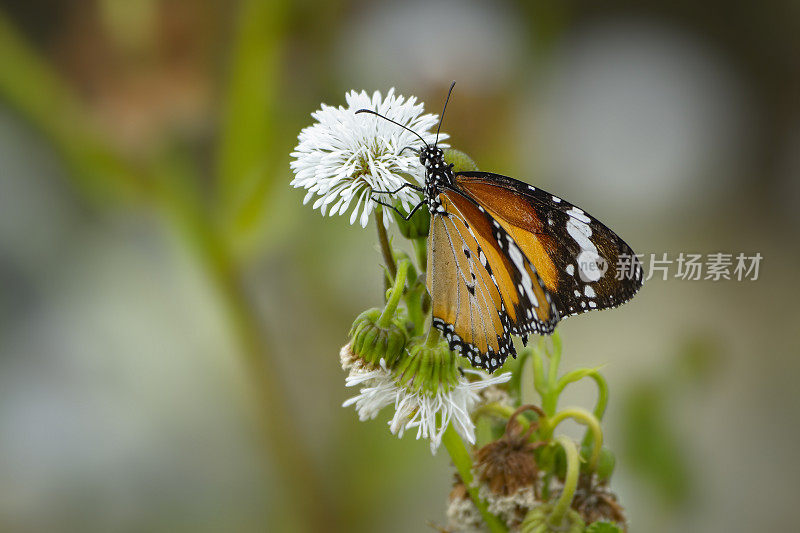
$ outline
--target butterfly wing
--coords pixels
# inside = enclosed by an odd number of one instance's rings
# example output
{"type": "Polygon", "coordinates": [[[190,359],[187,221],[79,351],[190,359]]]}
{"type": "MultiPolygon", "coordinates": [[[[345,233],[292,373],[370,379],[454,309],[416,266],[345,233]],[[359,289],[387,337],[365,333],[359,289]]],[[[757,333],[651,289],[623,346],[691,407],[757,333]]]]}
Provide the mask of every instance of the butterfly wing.
{"type": "Polygon", "coordinates": [[[641,265],[630,247],[612,231],[596,219],[579,208],[549,193],[509,177],[483,172],[463,172],[455,175],[455,186],[487,211],[506,230],[536,269],[550,294],[561,318],[595,309],[615,307],[631,299],[642,285],[643,273],[641,265]]]}
{"type": "Polygon", "coordinates": [[[451,348],[469,359],[473,365],[493,371],[501,365],[509,355],[516,354],[509,334],[550,333],[560,317],[543,282],[533,266],[508,233],[481,207],[458,191],[448,189],[439,192],[438,199],[442,206],[444,214],[433,214],[429,239],[427,283],[432,299],[433,325],[443,332],[451,348]]]}

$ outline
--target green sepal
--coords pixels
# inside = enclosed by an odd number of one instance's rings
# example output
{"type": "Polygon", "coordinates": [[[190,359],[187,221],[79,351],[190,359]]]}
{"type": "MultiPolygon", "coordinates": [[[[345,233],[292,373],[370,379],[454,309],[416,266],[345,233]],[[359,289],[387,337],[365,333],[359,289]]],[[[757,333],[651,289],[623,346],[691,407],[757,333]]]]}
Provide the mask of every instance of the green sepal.
{"type": "Polygon", "coordinates": [[[352,352],[358,357],[369,364],[377,366],[381,359],[385,360],[387,366],[391,368],[403,354],[408,337],[405,327],[397,320],[392,320],[387,327],[380,327],[378,324],[382,311],[376,308],[367,310],[359,315],[354,322],[350,331],[352,352]]]}
{"type": "MultiPolygon", "coordinates": [[[[615,454],[608,448],[602,445],[596,467],[596,473],[599,481],[604,482],[609,481],[614,470],[616,462],[615,454]]],[[[590,463],[589,460],[593,451],[593,443],[582,444],[580,454],[582,459],[581,468],[581,472],[588,472],[590,463]]]]}
{"type": "Polygon", "coordinates": [[[419,337],[410,341],[406,354],[398,363],[396,372],[399,377],[398,383],[414,391],[424,390],[434,394],[440,390],[451,390],[458,382],[459,375],[455,354],[450,351],[446,342],[440,342],[432,346],[428,346],[425,337],[419,337]]]}
{"type": "Polygon", "coordinates": [[[447,148],[442,151],[446,162],[453,165],[454,172],[467,171],[475,171],[479,169],[476,164],[465,152],[451,148],[447,148]]]}

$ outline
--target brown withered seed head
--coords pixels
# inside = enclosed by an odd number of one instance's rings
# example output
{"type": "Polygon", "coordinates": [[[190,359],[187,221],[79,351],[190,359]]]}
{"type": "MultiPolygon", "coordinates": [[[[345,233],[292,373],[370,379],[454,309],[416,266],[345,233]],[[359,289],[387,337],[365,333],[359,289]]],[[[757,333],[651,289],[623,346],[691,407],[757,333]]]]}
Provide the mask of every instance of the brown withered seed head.
{"type": "Polygon", "coordinates": [[[533,453],[542,443],[530,442],[529,437],[536,425],[532,423],[528,431],[523,432],[516,429],[516,417],[523,410],[533,407],[525,406],[516,411],[510,419],[504,435],[498,440],[488,444],[476,452],[476,464],[480,480],[488,486],[494,494],[507,496],[515,493],[521,489],[532,486],[537,489],[535,483],[537,479],[538,470],[533,453]]]}
{"type": "Polygon", "coordinates": [[[572,508],[578,511],[587,524],[602,520],[620,524],[626,532],[627,530],[626,521],[623,508],[618,502],[615,494],[610,490],[606,484],[596,484],[591,476],[582,475],[572,503],[572,508]]]}

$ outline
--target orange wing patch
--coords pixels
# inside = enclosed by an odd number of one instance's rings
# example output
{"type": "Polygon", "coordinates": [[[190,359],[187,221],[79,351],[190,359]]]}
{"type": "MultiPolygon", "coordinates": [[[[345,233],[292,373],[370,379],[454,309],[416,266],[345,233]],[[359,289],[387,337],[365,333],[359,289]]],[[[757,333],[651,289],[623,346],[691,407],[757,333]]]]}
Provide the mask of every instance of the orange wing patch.
{"type": "Polygon", "coordinates": [[[557,287],[559,278],[558,271],[550,255],[557,248],[557,244],[549,235],[545,234],[543,223],[533,210],[520,208],[519,196],[511,191],[478,181],[459,183],[462,187],[478,201],[503,227],[511,236],[530,261],[550,291],[555,291],[557,287]]]}
{"type": "Polygon", "coordinates": [[[513,353],[513,346],[506,330],[507,320],[503,319],[502,300],[498,290],[488,271],[481,266],[477,258],[482,253],[476,240],[472,237],[463,221],[457,216],[444,217],[436,216],[432,219],[431,231],[428,242],[429,252],[427,283],[433,302],[433,324],[444,332],[452,349],[469,358],[474,364],[492,369],[500,365],[507,355],[513,353]]]}
{"type": "Polygon", "coordinates": [[[500,175],[482,172],[465,172],[454,175],[454,188],[487,211],[506,230],[537,270],[554,302],[559,316],[564,317],[582,313],[595,309],[615,307],[631,299],[642,285],[643,271],[640,263],[629,246],[605,225],[581,209],[556,196],[517,180],[500,175]],[[628,274],[620,276],[613,268],[626,260],[629,264],[628,274]]]}
{"type": "Polygon", "coordinates": [[[481,208],[457,191],[449,190],[441,193],[438,198],[446,215],[434,214],[429,239],[429,258],[427,282],[433,301],[434,325],[444,332],[453,349],[470,358],[476,364],[493,370],[503,362],[507,356],[515,354],[510,334],[547,333],[551,331],[559,317],[541,278],[509,234],[481,208]]]}

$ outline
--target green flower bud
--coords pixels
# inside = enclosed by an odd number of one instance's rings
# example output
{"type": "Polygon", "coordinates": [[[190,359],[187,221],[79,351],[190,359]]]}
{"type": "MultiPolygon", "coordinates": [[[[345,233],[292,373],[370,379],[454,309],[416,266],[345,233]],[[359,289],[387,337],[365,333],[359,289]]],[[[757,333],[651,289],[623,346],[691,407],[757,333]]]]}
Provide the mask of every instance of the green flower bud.
{"type": "MultiPolygon", "coordinates": [[[[601,482],[609,480],[615,467],[615,457],[612,451],[603,445],[599,455],[595,472],[597,473],[598,479],[601,482]]],[[[582,460],[581,467],[581,471],[585,473],[589,472],[590,464],[590,459],[595,446],[590,442],[582,444],[580,453],[582,460]]]]}
{"type": "MultiPolygon", "coordinates": [[[[406,354],[397,364],[396,372],[399,378],[398,382],[411,390],[424,390],[434,394],[441,390],[448,391],[453,389],[458,383],[459,374],[455,354],[450,351],[446,342],[429,342],[430,339],[419,338],[411,341],[406,354]]],[[[438,331],[434,335],[438,336],[438,331]]]]}
{"type": "Polygon", "coordinates": [[[607,447],[603,447],[602,446],[597,465],[597,474],[599,482],[605,482],[610,479],[614,469],[616,460],[614,455],[607,447]]]}
{"type": "Polygon", "coordinates": [[[354,322],[350,330],[351,342],[351,348],[354,355],[369,364],[375,366],[379,365],[381,359],[385,360],[387,366],[391,368],[403,352],[408,339],[406,329],[393,320],[384,328],[379,324],[382,311],[376,308],[367,310],[359,315],[354,322]]]}
{"type": "Polygon", "coordinates": [[[479,169],[476,164],[465,152],[451,148],[443,149],[444,158],[446,162],[453,165],[453,169],[455,172],[464,171],[474,171],[479,169]]]}
{"type": "Polygon", "coordinates": [[[585,524],[578,512],[573,509],[569,509],[565,512],[560,524],[550,524],[550,515],[553,509],[553,504],[545,503],[534,508],[526,515],[520,527],[520,533],[543,533],[554,532],[583,533],[585,524]]]}

